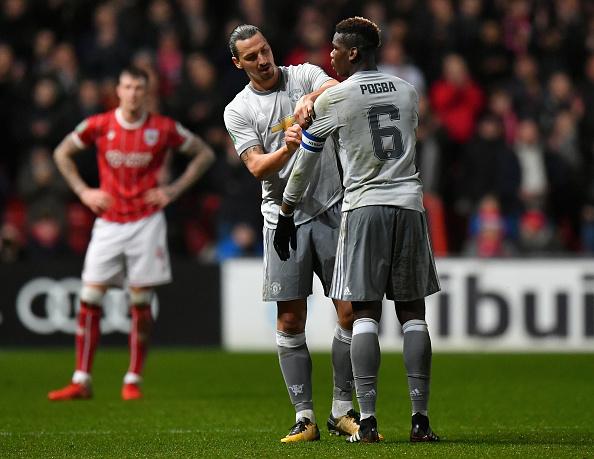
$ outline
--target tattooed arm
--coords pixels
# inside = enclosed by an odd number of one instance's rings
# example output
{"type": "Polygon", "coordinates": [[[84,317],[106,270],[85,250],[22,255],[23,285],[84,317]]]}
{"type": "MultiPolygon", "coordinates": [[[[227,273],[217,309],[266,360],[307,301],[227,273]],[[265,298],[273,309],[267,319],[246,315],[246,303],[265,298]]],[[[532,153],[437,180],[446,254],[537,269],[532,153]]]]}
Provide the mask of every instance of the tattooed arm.
{"type": "Polygon", "coordinates": [[[261,145],[255,145],[244,150],[240,156],[248,169],[257,179],[262,180],[282,169],[298,148],[301,141],[301,129],[298,125],[294,125],[286,129],[285,134],[285,145],[274,152],[266,153],[261,145]]]}
{"type": "Polygon", "coordinates": [[[73,156],[81,151],[79,147],[73,139],[73,134],[68,134],[54,151],[54,156],[55,162],[59,170],[71,188],[84,204],[92,210],[95,214],[99,215],[109,208],[112,202],[111,196],[104,191],[98,188],[91,188],[84,182],[79,173],[76,164],[73,159],[73,156]]]}

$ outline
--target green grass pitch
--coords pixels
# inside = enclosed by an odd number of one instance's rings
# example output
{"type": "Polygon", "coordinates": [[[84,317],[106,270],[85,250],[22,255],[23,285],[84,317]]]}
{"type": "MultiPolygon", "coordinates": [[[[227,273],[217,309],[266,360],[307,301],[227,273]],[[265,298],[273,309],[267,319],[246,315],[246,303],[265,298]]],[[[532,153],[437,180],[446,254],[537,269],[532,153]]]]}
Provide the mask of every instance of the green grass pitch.
{"type": "Polygon", "coordinates": [[[119,399],[120,382],[127,365],[127,351],[101,348],[97,355],[94,374],[94,399],[90,401],[51,403],[46,400],[46,392],[66,383],[72,370],[73,350],[0,351],[0,457],[312,457],[494,457],[594,457],[594,355],[518,355],[434,354],[431,411],[432,426],[444,439],[440,444],[409,444],[407,440],[410,414],[403,363],[400,354],[383,355],[379,386],[378,417],[380,430],[386,439],[383,443],[369,445],[347,444],[344,439],[327,435],[325,424],[331,401],[331,367],[329,354],[314,354],[314,401],[323,439],[318,442],[282,445],[279,440],[293,423],[294,417],[281,379],[276,356],[272,354],[231,354],[216,351],[155,349],[149,359],[145,379],[145,400],[124,402],[119,399]]]}

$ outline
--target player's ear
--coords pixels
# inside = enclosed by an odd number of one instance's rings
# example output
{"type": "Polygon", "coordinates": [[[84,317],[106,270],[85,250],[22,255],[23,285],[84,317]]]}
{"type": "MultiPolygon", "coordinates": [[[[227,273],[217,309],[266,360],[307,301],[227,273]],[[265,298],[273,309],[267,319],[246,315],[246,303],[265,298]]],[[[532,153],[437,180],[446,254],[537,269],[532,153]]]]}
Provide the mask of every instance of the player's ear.
{"type": "Polygon", "coordinates": [[[355,63],[359,61],[361,56],[360,55],[359,49],[357,47],[353,47],[349,49],[349,60],[351,63],[355,63]]]}
{"type": "Polygon", "coordinates": [[[233,55],[232,60],[234,64],[238,69],[242,69],[243,68],[241,64],[239,59],[234,56],[233,55]]]}

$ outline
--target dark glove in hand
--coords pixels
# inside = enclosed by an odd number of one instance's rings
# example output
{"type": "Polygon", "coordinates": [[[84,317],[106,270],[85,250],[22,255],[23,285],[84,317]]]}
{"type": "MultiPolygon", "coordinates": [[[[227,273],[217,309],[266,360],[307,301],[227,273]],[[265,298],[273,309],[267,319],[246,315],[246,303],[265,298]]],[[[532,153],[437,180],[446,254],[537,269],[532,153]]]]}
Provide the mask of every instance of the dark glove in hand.
{"type": "Polygon", "coordinates": [[[284,261],[290,259],[289,242],[292,249],[296,251],[297,245],[296,230],[293,216],[286,217],[280,214],[278,216],[278,221],[274,236],[274,247],[280,259],[284,261]]]}

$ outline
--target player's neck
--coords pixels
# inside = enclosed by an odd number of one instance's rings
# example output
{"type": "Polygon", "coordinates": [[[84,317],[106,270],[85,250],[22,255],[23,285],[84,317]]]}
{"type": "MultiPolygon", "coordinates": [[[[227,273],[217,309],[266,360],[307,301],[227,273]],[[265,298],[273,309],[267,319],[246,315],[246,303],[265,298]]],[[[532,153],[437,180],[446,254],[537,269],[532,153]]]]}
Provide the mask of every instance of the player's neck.
{"type": "Polygon", "coordinates": [[[125,111],[122,107],[118,107],[115,112],[115,117],[119,125],[126,129],[136,129],[142,126],[147,118],[147,112],[143,109],[138,112],[134,111],[125,111]]]}
{"type": "Polygon", "coordinates": [[[360,71],[377,71],[377,65],[375,59],[371,59],[367,60],[363,60],[360,62],[352,66],[349,71],[349,77],[360,71]]]}
{"type": "Polygon", "coordinates": [[[122,107],[119,107],[119,111],[124,121],[130,124],[134,124],[140,120],[144,117],[146,112],[144,108],[139,109],[134,111],[128,110],[122,107]]]}

